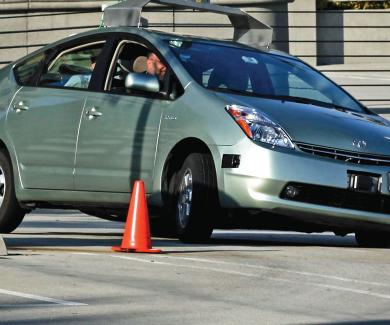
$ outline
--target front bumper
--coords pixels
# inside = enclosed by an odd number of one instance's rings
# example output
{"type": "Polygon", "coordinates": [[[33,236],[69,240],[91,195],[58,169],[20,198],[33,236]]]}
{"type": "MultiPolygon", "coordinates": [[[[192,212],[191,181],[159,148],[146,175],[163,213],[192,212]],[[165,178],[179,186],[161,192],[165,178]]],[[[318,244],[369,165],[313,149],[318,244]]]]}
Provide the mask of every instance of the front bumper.
{"type": "Polygon", "coordinates": [[[376,223],[390,225],[390,215],[383,212],[372,212],[361,209],[357,209],[332,206],[328,204],[317,204],[286,199],[282,197],[282,193],[288,183],[295,183],[311,185],[348,191],[349,178],[348,172],[355,172],[372,173],[381,175],[380,196],[390,198],[388,175],[390,171],[390,166],[376,166],[353,164],[317,156],[313,156],[298,150],[282,149],[274,149],[258,145],[246,138],[234,146],[216,146],[220,158],[225,154],[241,155],[241,162],[238,168],[220,168],[220,162],[216,162],[217,169],[220,203],[223,208],[236,208],[262,210],[288,216],[303,218],[307,221],[324,223],[324,217],[329,217],[329,224],[340,225],[347,221],[376,223]]]}

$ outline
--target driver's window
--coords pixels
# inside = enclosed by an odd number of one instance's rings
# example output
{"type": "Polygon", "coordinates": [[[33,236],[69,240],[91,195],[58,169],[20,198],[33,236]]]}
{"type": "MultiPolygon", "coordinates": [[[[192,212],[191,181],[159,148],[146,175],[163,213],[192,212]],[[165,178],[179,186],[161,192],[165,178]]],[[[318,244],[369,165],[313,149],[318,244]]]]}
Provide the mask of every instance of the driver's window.
{"type": "Polygon", "coordinates": [[[150,52],[146,47],[138,43],[131,42],[127,41],[122,41],[118,46],[115,52],[113,60],[108,74],[106,82],[105,89],[107,91],[118,93],[128,93],[131,91],[126,88],[125,82],[126,78],[129,73],[146,73],[146,62],[145,60],[150,52]]]}
{"type": "Polygon", "coordinates": [[[46,72],[42,76],[38,85],[52,87],[61,87],[72,88],[87,89],[91,80],[92,73],[95,67],[98,58],[104,45],[104,41],[90,44],[86,44],[63,51],[50,63],[46,72]]]}
{"type": "Polygon", "coordinates": [[[174,100],[183,94],[183,88],[171,69],[169,69],[160,56],[155,52],[142,44],[126,40],[124,40],[119,43],[114,54],[106,79],[104,90],[112,93],[133,95],[138,96],[174,100]]]}

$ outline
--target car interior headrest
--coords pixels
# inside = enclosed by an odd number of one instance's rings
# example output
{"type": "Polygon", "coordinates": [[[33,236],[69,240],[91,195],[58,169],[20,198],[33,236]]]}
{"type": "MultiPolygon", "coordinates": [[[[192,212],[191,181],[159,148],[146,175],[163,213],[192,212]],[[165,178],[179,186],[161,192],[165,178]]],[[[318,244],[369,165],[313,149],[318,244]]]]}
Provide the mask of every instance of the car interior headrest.
{"type": "Polygon", "coordinates": [[[145,56],[138,56],[140,57],[136,58],[133,64],[133,71],[136,73],[144,73],[147,69],[147,57],[145,56]]]}

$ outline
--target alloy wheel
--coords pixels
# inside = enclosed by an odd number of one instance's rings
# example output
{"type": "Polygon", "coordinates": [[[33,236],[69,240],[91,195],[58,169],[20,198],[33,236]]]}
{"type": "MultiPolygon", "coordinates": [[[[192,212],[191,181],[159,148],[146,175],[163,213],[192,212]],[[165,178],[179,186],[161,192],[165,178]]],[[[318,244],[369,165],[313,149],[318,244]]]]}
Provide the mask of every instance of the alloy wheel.
{"type": "Polygon", "coordinates": [[[181,228],[185,228],[188,224],[190,216],[192,205],[193,183],[193,179],[191,170],[187,169],[184,173],[181,182],[179,190],[177,209],[178,211],[178,220],[181,228]]]}
{"type": "Polygon", "coordinates": [[[6,191],[6,182],[4,172],[2,168],[0,166],[0,207],[2,206],[4,199],[6,191]]]}

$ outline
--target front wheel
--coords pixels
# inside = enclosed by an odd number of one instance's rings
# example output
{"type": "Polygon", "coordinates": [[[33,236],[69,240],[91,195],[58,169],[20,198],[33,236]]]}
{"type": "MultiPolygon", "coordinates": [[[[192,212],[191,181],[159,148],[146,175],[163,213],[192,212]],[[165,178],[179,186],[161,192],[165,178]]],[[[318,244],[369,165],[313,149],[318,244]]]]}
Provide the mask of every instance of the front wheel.
{"type": "Polygon", "coordinates": [[[16,229],[22,221],[26,212],[20,207],[15,195],[15,191],[11,164],[9,159],[5,152],[0,150],[0,233],[9,233],[16,229]]]}
{"type": "Polygon", "coordinates": [[[202,242],[209,239],[213,230],[214,220],[217,210],[218,204],[216,178],[214,164],[211,155],[203,153],[191,153],[184,161],[180,170],[177,174],[176,181],[176,223],[179,239],[184,242],[202,242]]]}
{"type": "Polygon", "coordinates": [[[390,246],[390,232],[367,231],[360,231],[355,233],[355,238],[359,246],[363,247],[378,248],[385,248],[390,246]]]}

